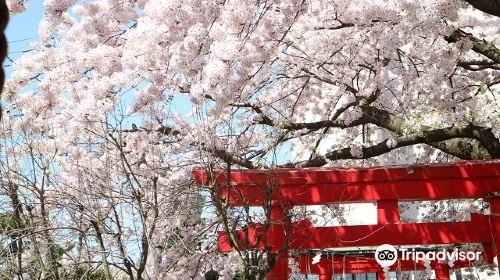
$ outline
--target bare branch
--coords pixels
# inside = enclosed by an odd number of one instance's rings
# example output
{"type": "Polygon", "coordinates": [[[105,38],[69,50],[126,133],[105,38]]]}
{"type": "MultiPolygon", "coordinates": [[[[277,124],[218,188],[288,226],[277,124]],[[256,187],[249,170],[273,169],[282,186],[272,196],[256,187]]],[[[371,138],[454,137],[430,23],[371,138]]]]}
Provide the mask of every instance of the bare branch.
{"type": "Polygon", "coordinates": [[[205,151],[209,152],[216,156],[218,158],[230,164],[236,164],[243,167],[250,169],[257,169],[265,167],[262,165],[231,154],[227,151],[215,148],[211,148],[207,147],[204,145],[202,145],[202,149],[205,151]]]}

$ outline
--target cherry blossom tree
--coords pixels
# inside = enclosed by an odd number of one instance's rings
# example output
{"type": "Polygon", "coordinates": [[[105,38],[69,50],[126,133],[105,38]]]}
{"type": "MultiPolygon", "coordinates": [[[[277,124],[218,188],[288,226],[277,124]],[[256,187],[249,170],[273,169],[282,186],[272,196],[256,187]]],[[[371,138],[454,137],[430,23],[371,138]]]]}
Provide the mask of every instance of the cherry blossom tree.
{"type": "MultiPolygon", "coordinates": [[[[16,61],[3,93],[5,112],[2,131],[2,174],[7,174],[3,187],[10,206],[4,209],[16,219],[16,231],[29,240],[28,253],[19,252],[12,260],[22,278],[29,265],[37,263],[39,275],[60,279],[96,273],[103,279],[140,279],[160,277],[175,279],[202,279],[205,270],[218,270],[225,279],[232,279],[243,260],[236,255],[220,256],[214,250],[213,235],[220,226],[222,213],[235,214],[226,209],[217,216],[199,219],[203,197],[191,181],[190,171],[194,166],[228,168],[315,167],[341,165],[362,165],[500,158],[500,136],[500,47],[498,1],[439,0],[435,1],[349,1],[297,0],[221,1],[105,0],[87,1],[65,0],[45,0],[45,16],[39,27],[40,38],[25,55],[16,61]]],[[[24,1],[8,1],[12,10],[20,10],[24,1]]]]}

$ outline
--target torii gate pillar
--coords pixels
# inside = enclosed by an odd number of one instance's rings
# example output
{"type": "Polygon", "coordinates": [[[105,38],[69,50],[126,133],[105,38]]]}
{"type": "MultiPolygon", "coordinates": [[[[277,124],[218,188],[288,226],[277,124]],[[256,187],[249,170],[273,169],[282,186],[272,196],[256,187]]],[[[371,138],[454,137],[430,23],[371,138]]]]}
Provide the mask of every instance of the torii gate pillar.
{"type": "Polygon", "coordinates": [[[267,280],[281,280],[289,278],[288,263],[288,248],[282,248],[286,243],[286,231],[290,225],[290,221],[288,215],[289,206],[283,204],[278,201],[272,201],[270,208],[270,224],[267,239],[267,244],[272,247],[272,253],[277,255],[275,263],[268,273],[266,277],[267,280]]]}
{"type": "Polygon", "coordinates": [[[332,274],[320,274],[319,276],[319,280],[331,280],[333,276],[332,274]]]}
{"type": "Polygon", "coordinates": [[[446,264],[438,264],[433,267],[435,274],[437,280],[449,280],[450,278],[450,269],[448,265],[446,264]]]}
{"type": "Polygon", "coordinates": [[[500,192],[496,192],[492,194],[488,200],[490,204],[490,210],[491,214],[490,217],[490,221],[492,236],[493,241],[495,250],[494,254],[496,255],[497,259],[497,264],[500,264],[500,192]]]}

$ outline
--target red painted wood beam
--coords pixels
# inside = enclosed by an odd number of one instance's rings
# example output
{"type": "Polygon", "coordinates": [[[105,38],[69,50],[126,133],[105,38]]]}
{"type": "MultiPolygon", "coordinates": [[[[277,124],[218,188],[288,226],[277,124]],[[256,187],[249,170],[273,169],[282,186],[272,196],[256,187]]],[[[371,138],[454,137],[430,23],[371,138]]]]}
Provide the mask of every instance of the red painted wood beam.
{"type": "Polygon", "coordinates": [[[432,200],[470,198],[483,198],[493,192],[500,192],[500,161],[482,161],[448,165],[433,165],[381,168],[339,169],[288,169],[266,170],[244,170],[231,172],[231,185],[227,187],[227,178],[226,173],[220,173],[213,180],[208,177],[207,173],[201,170],[193,171],[194,178],[199,185],[209,184],[214,181],[221,196],[229,195],[231,205],[238,206],[246,204],[257,206],[262,205],[265,201],[264,193],[272,186],[273,190],[271,200],[284,201],[293,205],[316,205],[351,202],[366,202],[384,200],[432,200]]]}
{"type": "MultiPolygon", "coordinates": [[[[282,245],[272,241],[274,237],[274,232],[270,230],[266,236],[263,232],[263,224],[257,224],[251,223],[247,225],[245,230],[237,230],[233,232],[234,237],[240,249],[247,250],[254,250],[252,249],[261,250],[271,247],[271,251],[274,252],[281,249],[282,245]],[[246,237],[248,234],[248,240],[246,237]]],[[[230,252],[232,248],[228,240],[227,234],[223,231],[218,231],[218,250],[221,252],[230,252]]],[[[303,228],[308,228],[312,226],[308,220],[303,220],[298,222],[293,223],[292,228],[295,228],[297,230],[303,228]]],[[[281,229],[285,231],[284,233],[289,231],[288,226],[281,229]]]]}
{"type": "MultiPolygon", "coordinates": [[[[289,240],[289,249],[313,249],[370,246],[377,246],[382,244],[403,245],[413,245],[469,243],[492,243],[492,238],[489,217],[481,214],[471,214],[471,221],[451,223],[444,222],[430,223],[397,224],[377,225],[363,225],[347,226],[325,227],[310,227],[308,223],[304,221],[293,225],[291,234],[289,240]]],[[[262,226],[249,226],[252,237],[250,238],[249,242],[245,242],[245,233],[242,229],[233,232],[241,241],[241,249],[263,249],[266,245],[264,241],[259,244],[254,242],[258,236],[263,236],[262,226]]],[[[232,251],[228,241],[225,232],[219,232],[218,249],[223,252],[232,251]]],[[[266,239],[261,237],[262,242],[266,239]]]]}
{"type": "MultiPolygon", "coordinates": [[[[464,161],[453,163],[449,163],[418,165],[390,166],[385,166],[362,168],[345,168],[341,167],[329,168],[306,168],[243,170],[232,170],[230,182],[245,185],[265,185],[271,182],[281,186],[286,185],[322,184],[341,183],[366,182],[396,181],[440,179],[460,178],[464,179],[469,178],[500,176],[500,160],[487,160],[485,161],[464,161]]],[[[208,184],[215,181],[218,185],[227,183],[227,173],[223,171],[214,174],[214,180],[210,177],[208,173],[201,169],[195,169],[193,172],[194,178],[199,185],[208,184]]]]}
{"type": "Polygon", "coordinates": [[[448,223],[444,222],[440,223],[389,224],[385,225],[365,225],[333,227],[302,228],[295,230],[292,235],[290,247],[298,249],[329,248],[361,246],[377,246],[383,244],[399,245],[426,244],[480,243],[486,243],[492,240],[489,219],[487,215],[471,214],[471,221],[466,222],[448,223]]]}
{"type": "MultiPolygon", "coordinates": [[[[483,198],[490,193],[500,191],[500,177],[479,177],[464,179],[433,179],[426,181],[363,182],[340,184],[312,184],[300,186],[288,185],[281,186],[273,190],[270,199],[277,201],[284,201],[292,205],[319,205],[343,203],[373,202],[383,200],[413,201],[424,200],[464,199],[483,198]]],[[[248,205],[253,206],[262,206],[268,198],[264,195],[269,190],[267,186],[251,185],[236,185],[228,188],[219,186],[218,192],[222,198],[229,194],[229,203],[234,206],[248,205]]]]}

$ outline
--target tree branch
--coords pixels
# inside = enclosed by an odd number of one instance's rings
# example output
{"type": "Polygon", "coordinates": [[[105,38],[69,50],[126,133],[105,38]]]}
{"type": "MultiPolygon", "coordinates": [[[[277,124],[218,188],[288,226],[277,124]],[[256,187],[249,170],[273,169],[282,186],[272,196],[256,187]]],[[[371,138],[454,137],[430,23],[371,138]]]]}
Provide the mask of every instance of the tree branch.
{"type": "Polygon", "coordinates": [[[500,17],[500,0],[464,0],[467,2],[475,8],[491,15],[497,16],[500,17]]]}
{"type": "Polygon", "coordinates": [[[454,156],[461,159],[468,160],[474,160],[487,159],[492,158],[488,151],[479,141],[472,139],[461,139],[452,139],[440,142],[430,143],[427,144],[446,153],[454,156]]]}
{"type": "MultiPolygon", "coordinates": [[[[353,127],[364,124],[374,124],[400,136],[396,140],[399,146],[387,149],[385,141],[374,146],[363,149],[364,158],[368,158],[376,156],[401,146],[405,146],[417,144],[427,144],[444,152],[463,159],[475,159],[500,158],[500,142],[489,129],[470,124],[462,128],[453,127],[415,133],[407,136],[402,135],[405,122],[403,118],[384,110],[371,106],[365,101],[360,102],[363,114],[360,118],[348,124],[343,120],[327,120],[315,122],[295,123],[285,123],[279,128],[291,131],[303,129],[308,129],[308,133],[324,128],[346,128],[353,127]]],[[[210,148],[203,145],[203,150],[211,153],[226,162],[251,169],[256,169],[265,167],[265,166],[232,154],[224,150],[214,148],[210,148]]],[[[308,161],[300,163],[292,163],[285,165],[289,167],[297,165],[308,166],[321,166],[327,163],[327,159],[331,160],[346,159],[356,159],[350,153],[350,148],[346,148],[337,150],[323,156],[314,156],[308,161]]],[[[166,127],[155,130],[166,135],[179,134],[181,132],[166,127]]],[[[276,122],[271,120],[268,121],[259,123],[271,126],[276,122]]]]}
{"type": "Polygon", "coordinates": [[[459,29],[453,31],[450,35],[445,37],[445,41],[452,43],[462,41],[467,41],[473,44],[472,50],[487,57],[496,63],[500,63],[500,50],[491,42],[484,40],[479,39],[475,37],[471,34],[465,32],[459,29]]]}
{"type": "MultiPolygon", "coordinates": [[[[292,123],[290,122],[282,124],[279,128],[288,131],[295,131],[303,129],[307,129],[304,135],[319,130],[333,127],[342,129],[365,124],[372,124],[394,133],[399,137],[395,140],[399,145],[390,148],[386,146],[386,141],[363,149],[363,158],[370,158],[390,151],[399,147],[417,144],[427,144],[448,154],[464,159],[475,159],[500,158],[500,143],[490,129],[477,126],[471,124],[461,127],[451,127],[419,132],[408,135],[403,135],[403,130],[406,125],[405,119],[387,111],[370,105],[377,97],[380,92],[376,91],[373,95],[367,98],[359,98],[352,104],[360,107],[363,113],[360,118],[349,123],[338,119],[341,113],[335,115],[332,119],[315,122],[292,123]]],[[[224,150],[211,147],[201,144],[202,150],[211,153],[218,158],[228,163],[251,169],[265,168],[266,166],[240,156],[234,155],[224,150]]],[[[329,153],[323,156],[312,155],[309,161],[287,164],[288,167],[297,165],[308,166],[321,166],[326,164],[327,160],[350,159],[355,159],[348,148],[344,148],[329,153]]],[[[142,128],[123,131],[131,132],[140,130],[160,132],[165,135],[183,135],[179,130],[163,126],[153,130],[147,130],[142,128]]],[[[234,103],[230,106],[250,108],[261,116],[265,116],[261,107],[248,103],[234,103]]],[[[258,124],[276,127],[276,122],[267,117],[258,124]]]]}
{"type": "Polygon", "coordinates": [[[203,150],[213,154],[214,155],[225,162],[231,164],[236,164],[243,167],[250,169],[257,169],[266,167],[262,165],[240,157],[238,156],[233,155],[224,150],[219,149],[215,148],[209,148],[204,145],[201,146],[203,150]]]}
{"type": "MultiPolygon", "coordinates": [[[[473,125],[468,125],[460,127],[453,126],[451,127],[420,132],[396,138],[394,145],[389,145],[387,140],[384,141],[372,146],[362,148],[362,155],[359,157],[352,155],[350,148],[344,148],[332,151],[327,153],[323,156],[317,156],[310,160],[296,163],[285,164],[283,167],[289,167],[299,165],[303,167],[318,167],[327,164],[328,160],[355,159],[366,159],[384,154],[398,148],[418,144],[423,144],[434,143],[459,138],[475,138],[485,130],[473,125]]],[[[500,157],[500,148],[497,152],[496,157],[500,157]]]]}

